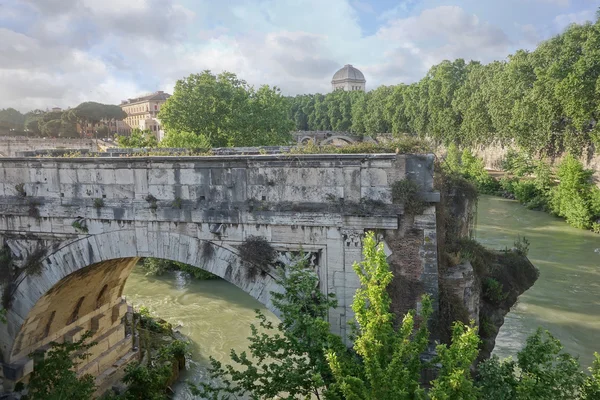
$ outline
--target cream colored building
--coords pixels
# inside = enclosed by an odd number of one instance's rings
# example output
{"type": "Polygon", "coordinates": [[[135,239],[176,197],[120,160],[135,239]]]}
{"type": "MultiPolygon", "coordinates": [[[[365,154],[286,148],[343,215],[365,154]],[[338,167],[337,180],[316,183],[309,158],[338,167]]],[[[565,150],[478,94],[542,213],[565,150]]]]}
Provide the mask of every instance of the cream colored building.
{"type": "Polygon", "coordinates": [[[132,98],[121,102],[120,106],[127,115],[123,122],[123,133],[130,133],[132,129],[137,128],[144,130],[147,129],[155,133],[159,141],[164,136],[164,132],[157,116],[162,106],[171,95],[161,91],[156,92],[136,98],[132,98]]]}
{"type": "Polygon", "coordinates": [[[366,91],[366,81],[364,76],[361,71],[349,64],[347,64],[336,72],[333,77],[331,82],[332,84],[332,90],[341,90],[352,91],[357,90],[366,91]]]}

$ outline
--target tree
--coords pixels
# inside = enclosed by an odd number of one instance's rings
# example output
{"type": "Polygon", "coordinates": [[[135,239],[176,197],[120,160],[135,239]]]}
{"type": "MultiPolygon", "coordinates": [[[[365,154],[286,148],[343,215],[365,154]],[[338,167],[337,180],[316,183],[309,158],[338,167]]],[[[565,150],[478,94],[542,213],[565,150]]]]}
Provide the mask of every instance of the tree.
{"type": "Polygon", "coordinates": [[[153,148],[157,147],[158,143],[156,136],[152,131],[148,130],[143,130],[143,131],[138,128],[134,128],[129,136],[117,136],[117,144],[122,148],[153,148]]]}
{"type": "Polygon", "coordinates": [[[85,343],[92,333],[88,332],[77,342],[50,343],[51,347],[40,360],[38,354],[29,354],[34,359],[35,365],[28,386],[28,400],[50,400],[91,399],[96,389],[93,376],[88,373],[78,378],[75,367],[79,364],[79,360],[85,360],[89,354],[85,352],[96,343],[85,343]]]}
{"type": "Polygon", "coordinates": [[[203,149],[207,150],[211,148],[210,141],[203,135],[197,135],[191,132],[167,132],[164,138],[159,143],[160,147],[171,148],[203,149]]]}
{"type": "Polygon", "coordinates": [[[85,102],[80,104],[76,107],[70,110],[66,111],[66,120],[72,123],[76,123],[80,125],[80,127],[87,126],[88,124],[95,125],[100,124],[106,121],[113,121],[126,119],[127,115],[119,106],[114,105],[110,105],[94,102],[85,102]]]}
{"type": "Polygon", "coordinates": [[[566,219],[569,224],[578,228],[588,229],[600,215],[600,191],[591,180],[593,171],[584,168],[583,164],[569,153],[558,166],[557,175],[559,180],[559,184],[552,188],[550,196],[550,206],[553,213],[566,219]]]}
{"type": "Polygon", "coordinates": [[[53,111],[38,115],[30,120],[37,120],[38,130],[42,135],[52,137],[68,137],[73,138],[78,136],[77,130],[74,122],[70,121],[67,116],[69,112],[67,111],[53,111]]]}
{"type": "Polygon", "coordinates": [[[581,389],[581,396],[583,400],[591,400],[600,398],[600,354],[596,353],[594,355],[595,358],[593,362],[592,367],[589,368],[590,374],[585,380],[581,389]]]}
{"type": "Polygon", "coordinates": [[[206,137],[213,147],[228,146],[245,146],[287,144],[293,124],[288,115],[288,102],[280,93],[279,89],[263,86],[256,90],[232,73],[225,72],[215,76],[209,71],[205,71],[200,74],[193,74],[177,82],[173,94],[161,108],[159,117],[168,132],[188,132],[206,137]]]}
{"type": "Polygon", "coordinates": [[[8,131],[13,130],[23,130],[25,121],[25,116],[15,109],[13,108],[8,108],[6,109],[0,109],[0,129],[4,129],[8,131]]]}
{"type": "MultiPolygon", "coordinates": [[[[544,331],[540,328],[536,333],[527,339],[525,347],[518,353],[516,362],[510,359],[501,362],[496,355],[479,365],[478,372],[478,380],[477,384],[481,391],[482,399],[487,400],[510,400],[514,399],[541,400],[549,399],[564,400],[577,399],[581,388],[583,393],[592,394],[597,390],[598,379],[598,363],[594,364],[592,377],[586,379],[576,358],[567,353],[562,352],[562,346],[559,340],[554,338],[548,331],[544,331]]],[[[596,397],[582,397],[587,400],[596,397]]]]}
{"type": "Polygon", "coordinates": [[[338,386],[346,399],[361,400],[444,399],[475,399],[477,392],[470,377],[470,367],[477,357],[479,341],[475,328],[465,326],[459,323],[455,323],[451,346],[440,345],[436,348],[438,355],[435,361],[442,364],[439,375],[432,383],[431,393],[427,394],[421,383],[421,374],[425,366],[420,357],[428,348],[429,340],[428,319],[433,312],[431,300],[426,296],[422,298],[420,315],[412,311],[405,315],[399,327],[394,327],[395,317],[390,311],[391,299],[386,289],[393,277],[388,265],[382,243],[377,244],[373,232],[366,234],[363,245],[363,262],[354,264],[354,269],[360,280],[361,286],[357,291],[352,305],[357,325],[353,348],[361,358],[345,359],[333,351],[328,351],[328,360],[338,386]]]}
{"type": "Polygon", "coordinates": [[[261,332],[255,325],[251,326],[252,333],[250,337],[249,355],[244,352],[239,354],[232,350],[231,357],[237,366],[225,365],[211,358],[210,380],[221,380],[218,384],[202,383],[200,388],[193,388],[195,393],[209,399],[236,399],[247,394],[256,399],[270,399],[274,398],[289,399],[314,397],[321,400],[329,391],[332,378],[325,356],[324,349],[334,348],[338,352],[342,352],[345,347],[340,338],[330,333],[330,326],[326,320],[329,308],[335,307],[336,302],[332,297],[322,294],[318,287],[318,276],[302,262],[298,262],[282,275],[280,283],[284,289],[283,293],[272,292],[273,303],[281,312],[281,323],[274,325],[260,311],[256,311],[261,332]]]}
{"type": "Polygon", "coordinates": [[[25,114],[24,128],[34,136],[41,134],[38,123],[41,117],[44,113],[43,111],[38,109],[39,110],[34,110],[29,112],[25,114]]]}

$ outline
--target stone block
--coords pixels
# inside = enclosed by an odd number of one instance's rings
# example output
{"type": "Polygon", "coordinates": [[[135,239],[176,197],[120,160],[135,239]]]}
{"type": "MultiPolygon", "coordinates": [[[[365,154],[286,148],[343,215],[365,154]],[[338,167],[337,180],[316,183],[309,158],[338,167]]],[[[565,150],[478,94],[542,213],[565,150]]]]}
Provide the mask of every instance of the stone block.
{"type": "Polygon", "coordinates": [[[76,327],[71,330],[66,333],[65,333],[63,337],[65,342],[73,343],[79,341],[82,337],[85,332],[85,330],[81,327],[76,327]]]}
{"type": "Polygon", "coordinates": [[[108,316],[104,314],[100,314],[91,318],[90,324],[90,328],[92,332],[98,332],[104,329],[109,323],[108,316]]]}

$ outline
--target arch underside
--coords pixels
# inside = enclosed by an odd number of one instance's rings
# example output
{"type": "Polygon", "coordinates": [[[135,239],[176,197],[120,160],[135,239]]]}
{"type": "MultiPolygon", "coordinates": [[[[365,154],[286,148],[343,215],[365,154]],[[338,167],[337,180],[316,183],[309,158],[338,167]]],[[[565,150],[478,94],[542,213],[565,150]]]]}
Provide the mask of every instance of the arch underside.
{"type": "Polygon", "coordinates": [[[93,328],[101,323],[111,325],[118,324],[117,318],[123,314],[124,303],[121,299],[122,291],[128,276],[140,257],[154,257],[192,265],[217,275],[243,290],[276,314],[271,299],[271,291],[281,291],[272,274],[248,274],[248,269],[238,256],[235,248],[210,242],[186,235],[172,232],[149,232],[137,229],[110,232],[84,237],[67,243],[44,259],[41,276],[29,277],[19,286],[8,314],[9,326],[20,327],[19,332],[7,332],[9,341],[3,344],[10,355],[8,362],[21,360],[34,350],[73,334],[73,328],[84,325],[93,328]],[[86,315],[91,317],[84,321],[86,315]]]}

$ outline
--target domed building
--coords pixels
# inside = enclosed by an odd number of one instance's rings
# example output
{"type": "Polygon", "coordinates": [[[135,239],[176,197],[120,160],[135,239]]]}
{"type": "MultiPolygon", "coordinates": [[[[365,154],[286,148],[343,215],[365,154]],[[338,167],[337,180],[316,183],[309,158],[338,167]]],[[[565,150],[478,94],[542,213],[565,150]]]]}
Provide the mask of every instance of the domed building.
{"type": "Polygon", "coordinates": [[[335,73],[331,81],[332,85],[332,90],[344,90],[348,91],[359,90],[365,91],[366,85],[366,81],[363,73],[351,65],[347,64],[335,73]]]}

